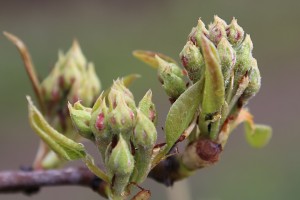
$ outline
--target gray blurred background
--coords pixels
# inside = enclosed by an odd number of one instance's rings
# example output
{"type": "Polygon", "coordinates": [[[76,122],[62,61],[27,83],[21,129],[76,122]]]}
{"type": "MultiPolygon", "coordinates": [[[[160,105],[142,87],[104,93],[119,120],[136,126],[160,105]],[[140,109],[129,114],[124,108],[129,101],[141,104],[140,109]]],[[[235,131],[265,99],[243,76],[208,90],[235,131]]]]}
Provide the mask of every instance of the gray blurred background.
{"type": "MultiPolygon", "coordinates": [[[[148,89],[152,88],[155,102],[158,106],[160,126],[163,124],[169,104],[157,80],[155,71],[133,58],[131,52],[136,49],[147,49],[162,52],[178,60],[178,55],[185,43],[187,36],[199,17],[207,24],[213,20],[213,16],[217,14],[229,23],[234,15],[247,33],[251,34],[254,45],[254,56],[258,61],[262,76],[262,88],[259,94],[251,101],[249,106],[257,122],[273,126],[274,134],[270,144],[264,149],[253,149],[245,142],[243,130],[239,129],[233,133],[219,163],[212,167],[200,170],[186,182],[176,183],[173,190],[166,190],[164,186],[149,179],[143,186],[152,190],[153,199],[189,199],[179,195],[189,192],[190,199],[201,200],[231,200],[235,199],[252,200],[300,199],[299,189],[300,181],[299,128],[300,95],[299,88],[299,58],[300,2],[295,0],[240,0],[224,1],[204,0],[200,1],[192,0],[183,1],[179,0],[106,0],[40,1],[36,0],[8,1],[0,0],[0,31],[9,31],[23,39],[29,48],[39,75],[42,79],[57,60],[57,49],[68,50],[74,37],[78,39],[87,59],[94,62],[104,88],[108,87],[115,78],[131,73],[140,73],[143,78],[138,80],[131,88],[138,101],[148,89]],[[182,191],[187,184],[187,190],[182,191]],[[170,193],[177,197],[170,197],[170,193]]],[[[17,50],[4,36],[0,34],[0,170],[17,169],[21,165],[31,165],[39,140],[28,125],[25,95],[33,93],[17,50]]],[[[74,200],[91,199],[102,199],[89,189],[78,187],[56,187],[54,188],[44,188],[39,194],[29,197],[20,194],[0,195],[0,200],[53,199],[70,199],[74,200]]]]}

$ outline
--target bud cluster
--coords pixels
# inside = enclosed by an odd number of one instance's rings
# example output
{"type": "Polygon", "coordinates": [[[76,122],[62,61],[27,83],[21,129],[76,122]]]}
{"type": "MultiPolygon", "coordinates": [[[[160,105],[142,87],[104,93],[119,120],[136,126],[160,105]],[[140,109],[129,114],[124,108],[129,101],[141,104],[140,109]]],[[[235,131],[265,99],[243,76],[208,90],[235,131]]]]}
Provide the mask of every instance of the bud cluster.
{"type": "Polygon", "coordinates": [[[143,182],[147,176],[151,168],[151,163],[153,150],[157,137],[157,132],[155,127],[156,115],[155,107],[152,101],[152,92],[149,90],[136,107],[134,98],[131,92],[124,85],[122,80],[118,79],[114,83],[107,95],[101,94],[92,108],[87,108],[76,102],[73,106],[69,104],[70,115],[73,123],[80,135],[95,142],[102,156],[102,159],[106,167],[107,173],[112,183],[112,191],[115,196],[121,195],[126,191],[126,187],[132,182],[139,183],[143,182]]]}
{"type": "Polygon", "coordinates": [[[158,63],[158,78],[162,85],[165,91],[170,98],[170,101],[173,102],[185,91],[186,87],[186,85],[183,79],[184,73],[175,63],[167,62],[169,61],[164,60],[157,55],[155,57],[158,63]]]}
{"type": "MultiPolygon", "coordinates": [[[[189,79],[194,83],[198,81],[203,81],[203,88],[207,83],[208,79],[206,71],[211,66],[211,60],[215,60],[222,73],[223,79],[222,83],[215,82],[216,87],[223,88],[224,97],[223,101],[223,106],[213,113],[203,113],[205,105],[202,101],[202,113],[200,113],[200,132],[210,135],[212,131],[214,135],[218,134],[227,117],[231,114],[237,113],[248,101],[252,97],[259,91],[261,84],[260,79],[261,79],[256,60],[252,55],[253,45],[249,35],[244,33],[243,29],[237,24],[237,20],[233,19],[229,25],[219,17],[215,16],[214,22],[209,25],[207,30],[202,21],[199,19],[197,26],[192,29],[187,42],[180,54],[180,58],[183,66],[186,69],[189,79]],[[209,45],[209,48],[204,47],[209,45]],[[204,55],[211,55],[208,57],[204,55]]],[[[203,97],[206,91],[203,90],[203,97]]]]}
{"type": "MultiPolygon", "coordinates": [[[[45,114],[53,127],[58,130],[71,139],[78,140],[78,136],[74,131],[69,115],[67,104],[67,102],[73,103],[81,99],[85,106],[91,106],[100,93],[101,88],[100,81],[95,71],[94,65],[86,60],[76,39],[69,51],[65,54],[59,51],[58,60],[50,73],[43,81],[40,87],[46,109],[46,113],[45,114]]],[[[42,162],[42,166],[46,168],[51,168],[60,165],[64,162],[57,157],[50,150],[42,162]]],[[[89,115],[87,110],[77,103],[75,106],[77,111],[72,114],[83,117],[79,121],[84,121],[89,115]]],[[[87,135],[89,130],[87,128],[79,130],[87,135]]]]}
{"type": "Polygon", "coordinates": [[[77,41],[74,41],[72,46],[69,51],[65,54],[59,51],[59,57],[57,62],[51,72],[43,81],[41,85],[42,93],[44,97],[45,103],[47,106],[47,115],[51,117],[57,116],[59,112],[59,114],[65,117],[67,116],[65,102],[75,102],[79,100],[82,100],[86,106],[91,106],[99,94],[101,89],[100,82],[95,72],[94,65],[88,62],[84,56],[77,41]]]}
{"type": "MultiPolygon", "coordinates": [[[[195,166],[209,165],[213,162],[217,161],[218,156],[227,140],[230,133],[239,123],[247,121],[253,123],[251,118],[243,116],[242,109],[247,103],[259,90],[261,86],[261,78],[256,59],[252,55],[253,45],[250,36],[244,32],[243,28],[239,26],[234,17],[229,25],[222,19],[215,15],[213,23],[209,24],[207,28],[200,18],[196,27],[192,28],[187,41],[179,56],[184,69],[183,70],[178,66],[174,60],[160,53],[145,51],[138,51],[134,52],[135,56],[146,63],[157,68],[159,81],[161,82],[164,89],[173,104],[168,114],[166,121],[166,130],[168,149],[169,150],[183,132],[192,123],[193,117],[197,123],[191,133],[190,141],[200,145],[191,145],[187,149],[188,155],[206,155],[195,166]],[[192,84],[185,84],[184,78],[185,74],[192,84]]],[[[194,168],[194,160],[189,158],[189,156],[185,156],[182,160],[188,160],[186,164],[192,160],[191,168],[194,168]]],[[[254,133],[257,127],[253,125],[250,132],[254,133]]]]}

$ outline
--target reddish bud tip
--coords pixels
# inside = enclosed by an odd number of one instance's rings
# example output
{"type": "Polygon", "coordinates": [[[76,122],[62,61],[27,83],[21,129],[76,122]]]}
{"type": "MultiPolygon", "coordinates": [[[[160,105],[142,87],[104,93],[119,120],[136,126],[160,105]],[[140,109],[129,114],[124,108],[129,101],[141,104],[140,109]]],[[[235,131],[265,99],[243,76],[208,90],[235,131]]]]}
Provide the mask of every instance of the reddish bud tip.
{"type": "Polygon", "coordinates": [[[130,112],[130,117],[133,121],[134,120],[134,116],[135,116],[133,112],[131,110],[130,112]]]}
{"type": "Polygon", "coordinates": [[[96,124],[95,123],[96,128],[100,131],[104,129],[105,128],[104,121],[105,118],[104,113],[100,113],[97,117],[96,124]]]}
{"type": "Polygon", "coordinates": [[[149,119],[153,122],[154,122],[156,118],[156,114],[155,110],[150,110],[149,115],[149,119]]]}
{"type": "Polygon", "coordinates": [[[184,56],[181,57],[182,65],[186,68],[188,65],[188,59],[184,56]]]}

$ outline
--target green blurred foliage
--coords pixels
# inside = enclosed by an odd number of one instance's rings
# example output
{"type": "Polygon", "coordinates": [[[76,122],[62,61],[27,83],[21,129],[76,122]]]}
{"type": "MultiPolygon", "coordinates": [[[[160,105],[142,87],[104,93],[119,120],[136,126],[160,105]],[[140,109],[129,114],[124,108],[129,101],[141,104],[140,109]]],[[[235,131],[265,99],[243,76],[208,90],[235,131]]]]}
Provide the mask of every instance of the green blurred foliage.
{"type": "MultiPolygon", "coordinates": [[[[267,147],[259,150],[253,149],[246,144],[242,131],[236,130],[226,147],[220,162],[214,166],[200,171],[189,179],[189,189],[193,199],[210,200],[214,199],[227,200],[237,199],[254,200],[299,199],[300,165],[300,157],[298,151],[299,130],[296,125],[299,124],[300,98],[298,86],[300,82],[298,76],[300,72],[299,63],[299,10],[300,2],[295,0],[248,0],[238,1],[190,0],[186,1],[178,0],[132,0],[44,1],[31,0],[23,1],[8,1],[0,0],[0,30],[14,33],[24,40],[30,50],[37,70],[42,79],[56,62],[58,49],[67,50],[71,45],[73,38],[77,38],[88,60],[93,61],[104,87],[111,85],[113,79],[131,73],[140,73],[143,77],[131,86],[138,101],[148,89],[152,88],[154,101],[157,105],[159,120],[158,127],[162,126],[170,105],[157,80],[155,71],[132,57],[131,52],[136,49],[146,49],[161,52],[178,60],[178,56],[185,43],[187,36],[199,17],[207,24],[212,21],[214,13],[229,22],[233,16],[237,18],[238,22],[251,37],[254,44],[254,56],[257,60],[262,76],[262,88],[258,95],[250,102],[250,110],[256,116],[255,121],[271,125],[274,131],[273,138],[267,147]]],[[[28,165],[32,162],[38,143],[38,138],[29,127],[25,94],[33,94],[20,57],[14,46],[1,34],[0,39],[0,112],[0,170],[17,168],[23,164],[28,165]]],[[[98,199],[97,195],[85,188],[63,187],[43,189],[38,195],[29,198],[33,199],[86,199],[98,199]]],[[[144,185],[152,190],[153,199],[166,199],[163,186],[151,180],[144,185]]],[[[19,194],[17,195],[0,195],[0,199],[30,199],[19,194]]]]}

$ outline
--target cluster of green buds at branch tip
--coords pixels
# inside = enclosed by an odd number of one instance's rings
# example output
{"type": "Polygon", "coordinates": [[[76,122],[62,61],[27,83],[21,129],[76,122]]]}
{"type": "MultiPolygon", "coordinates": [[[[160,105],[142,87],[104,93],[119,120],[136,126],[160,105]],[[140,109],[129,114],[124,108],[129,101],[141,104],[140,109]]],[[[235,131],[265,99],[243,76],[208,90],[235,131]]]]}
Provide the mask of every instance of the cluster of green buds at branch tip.
{"type": "Polygon", "coordinates": [[[34,129],[49,146],[60,156],[68,160],[78,159],[81,158],[94,173],[110,184],[110,193],[107,195],[114,199],[123,199],[129,191],[131,183],[142,183],[147,177],[152,167],[153,149],[156,143],[157,133],[154,122],[156,121],[156,111],[152,99],[152,92],[149,90],[136,107],[134,98],[131,92],[125,86],[122,79],[117,79],[113,84],[108,93],[103,92],[96,101],[92,108],[83,106],[79,101],[73,104],[69,103],[68,107],[72,122],[75,128],[81,136],[95,143],[98,148],[107,172],[104,172],[93,163],[93,159],[86,152],[86,150],[81,148],[76,150],[76,156],[70,156],[75,153],[70,151],[69,146],[71,142],[74,146],[79,147],[80,143],[72,142],[66,137],[60,134],[49,125],[42,116],[33,105],[31,100],[29,106],[31,123],[34,129]],[[57,140],[58,137],[65,137],[63,140],[57,140]],[[33,116],[38,115],[38,120],[33,116]],[[45,125],[49,129],[44,129],[45,125]],[[46,137],[47,133],[49,137],[46,137]]]}
{"type": "Polygon", "coordinates": [[[129,182],[142,183],[147,176],[151,168],[152,151],[156,142],[157,134],[154,123],[156,120],[156,113],[154,105],[152,102],[152,92],[148,91],[140,102],[137,108],[132,94],[124,85],[122,80],[118,79],[114,83],[106,97],[103,93],[97,100],[91,112],[87,111],[90,115],[90,120],[83,123],[81,119],[78,120],[79,116],[73,115],[73,109],[70,108],[71,117],[75,126],[78,130],[85,129],[88,124],[90,128],[90,132],[83,131],[81,135],[87,138],[93,138],[97,145],[111,178],[114,190],[120,196],[129,182]]]}
{"type": "Polygon", "coordinates": [[[101,88],[100,82],[95,72],[94,65],[87,62],[83,54],[77,41],[74,41],[71,48],[65,55],[61,52],[59,52],[59,58],[57,62],[49,75],[45,78],[41,84],[41,88],[47,107],[48,115],[53,115],[57,116],[57,113],[52,112],[62,112],[65,118],[66,114],[67,115],[65,102],[69,102],[73,103],[81,99],[85,106],[91,106],[95,101],[99,94],[100,94],[101,88]]]}
{"type": "MultiPolygon", "coordinates": [[[[70,119],[67,104],[68,101],[73,103],[81,99],[85,106],[90,106],[93,104],[100,93],[101,89],[100,81],[96,74],[93,63],[88,63],[78,43],[75,39],[69,51],[65,54],[60,51],[57,62],[50,73],[42,82],[40,87],[46,109],[45,114],[53,127],[68,137],[75,140],[79,140],[78,136],[74,130],[70,119]]],[[[43,168],[51,168],[60,165],[64,162],[58,158],[50,151],[45,157],[42,163],[43,168]]]]}
{"type": "Polygon", "coordinates": [[[258,125],[254,124],[252,116],[245,107],[248,102],[259,90],[261,86],[261,78],[256,59],[252,55],[253,46],[250,35],[244,33],[244,30],[237,24],[237,20],[234,17],[229,25],[223,20],[216,15],[213,22],[206,28],[204,23],[199,19],[196,27],[194,27],[188,37],[187,42],[180,54],[180,59],[184,69],[180,69],[174,60],[160,53],[139,50],[134,52],[134,56],[157,69],[159,79],[166,93],[173,101],[165,123],[166,142],[167,144],[159,154],[159,158],[163,157],[176,143],[184,138],[189,137],[189,143],[180,159],[186,168],[192,170],[210,165],[216,162],[226,143],[229,135],[236,126],[242,122],[245,122],[246,138],[251,145],[257,147],[261,147],[267,144],[271,135],[271,128],[263,125],[258,125]],[[184,75],[187,75],[188,84],[184,83],[184,75]],[[185,85],[193,84],[186,88],[185,85]]]}
{"type": "MultiPolygon", "coordinates": [[[[83,100],[86,106],[91,106],[100,93],[101,87],[100,82],[95,72],[93,64],[88,62],[83,54],[77,41],[75,39],[69,51],[65,54],[59,51],[59,57],[50,74],[42,81],[39,80],[35,70],[28,50],[25,44],[17,37],[5,31],[4,35],[16,45],[23,59],[24,65],[32,84],[35,93],[38,100],[38,103],[43,115],[44,115],[53,127],[68,137],[77,140],[81,139],[75,133],[71,123],[67,106],[67,101],[74,102],[78,100],[83,100]]],[[[41,142],[33,166],[36,169],[47,169],[61,166],[64,162],[56,156],[56,154],[48,148],[45,144],[41,142]]]]}

